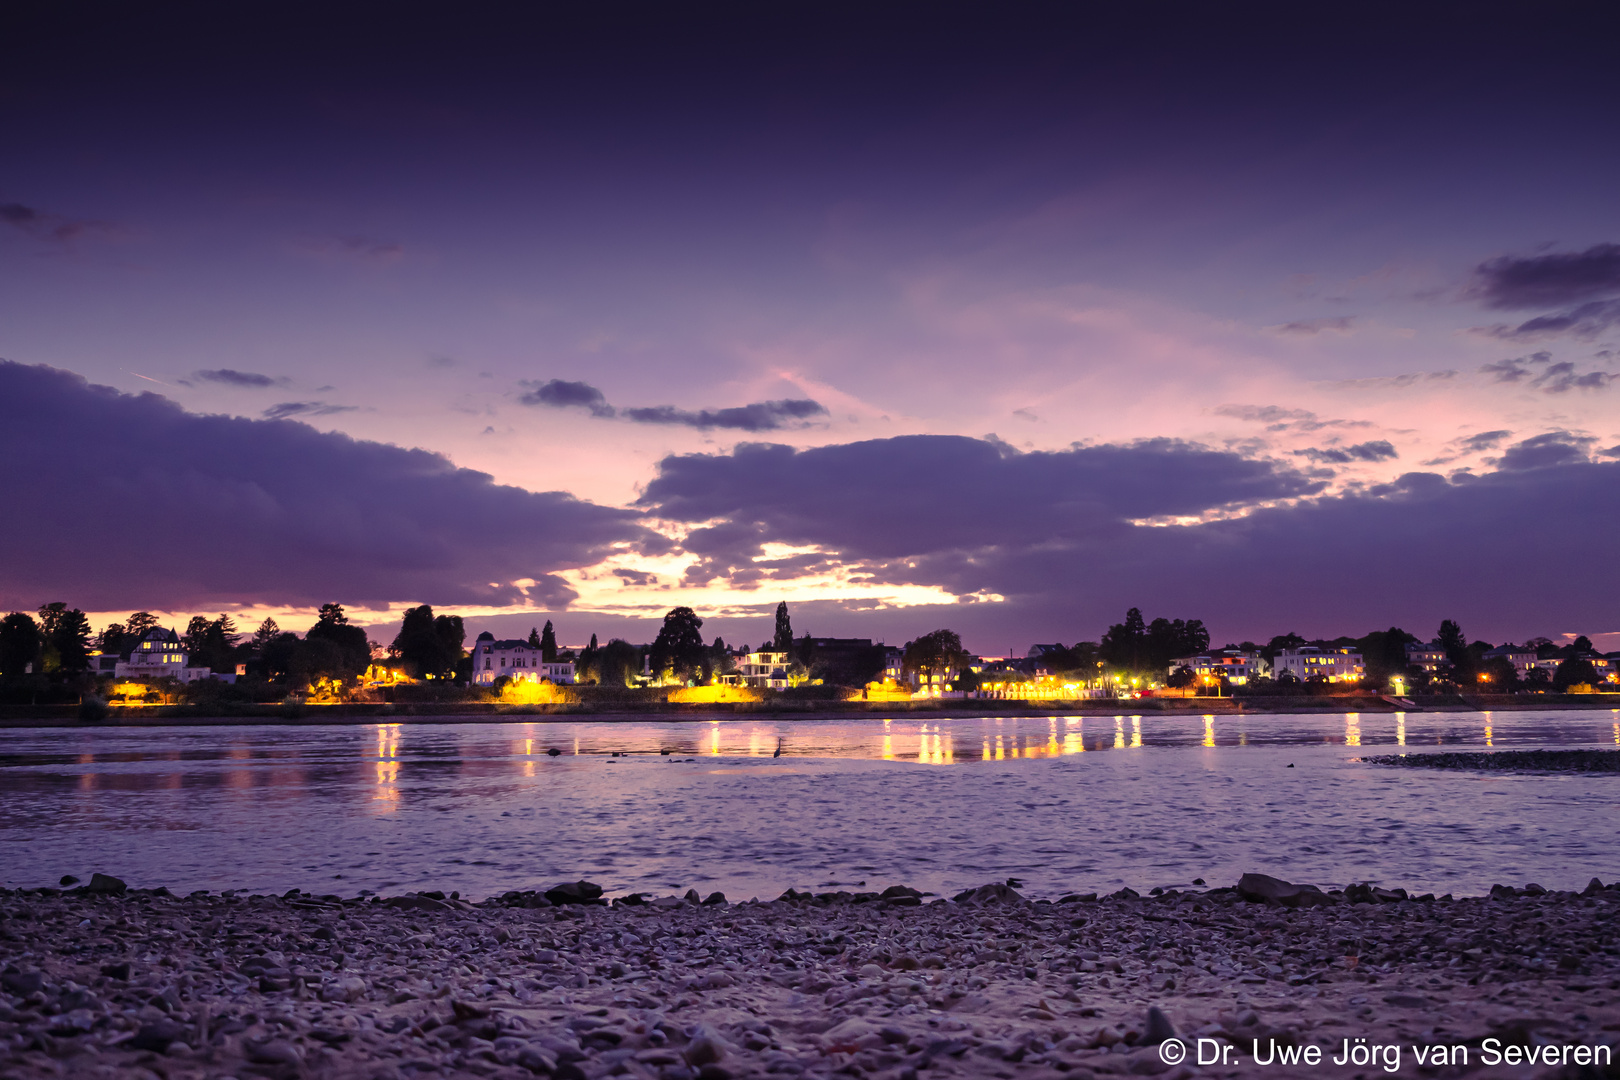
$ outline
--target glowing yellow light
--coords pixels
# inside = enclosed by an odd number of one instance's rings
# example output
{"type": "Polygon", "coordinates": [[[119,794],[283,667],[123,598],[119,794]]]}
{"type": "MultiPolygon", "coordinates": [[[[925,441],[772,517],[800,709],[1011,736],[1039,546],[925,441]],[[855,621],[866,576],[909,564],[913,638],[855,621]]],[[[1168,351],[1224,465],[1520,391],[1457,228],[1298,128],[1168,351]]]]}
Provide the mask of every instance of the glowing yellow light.
{"type": "Polygon", "coordinates": [[[515,679],[507,683],[501,692],[500,699],[501,703],[522,705],[575,703],[580,699],[571,691],[548,682],[531,681],[524,679],[515,679]]]}
{"type": "Polygon", "coordinates": [[[740,703],[759,702],[763,700],[763,695],[759,690],[747,687],[723,684],[709,686],[689,687],[673,689],[667,693],[666,700],[671,703],[740,703]]]}
{"type": "Polygon", "coordinates": [[[1203,717],[1204,725],[1204,731],[1203,746],[1209,748],[1215,747],[1215,719],[1214,715],[1206,715],[1203,717]]]}
{"type": "Polygon", "coordinates": [[[1406,714],[1403,712],[1397,712],[1396,716],[1397,722],[1397,743],[1402,746],[1406,745],[1406,733],[1405,718],[1406,714]]]}

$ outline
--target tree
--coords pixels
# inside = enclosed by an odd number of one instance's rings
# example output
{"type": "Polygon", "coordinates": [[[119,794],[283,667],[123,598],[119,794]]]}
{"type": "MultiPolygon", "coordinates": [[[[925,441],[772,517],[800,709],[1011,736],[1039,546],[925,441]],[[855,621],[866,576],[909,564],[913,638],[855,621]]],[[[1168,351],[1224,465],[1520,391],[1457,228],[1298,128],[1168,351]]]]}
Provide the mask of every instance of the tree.
{"type": "Polygon", "coordinates": [[[592,669],[599,685],[622,687],[632,685],[641,668],[641,653],[637,647],[621,639],[611,639],[606,644],[596,651],[593,658],[592,669]]]}
{"type": "Polygon", "coordinates": [[[192,650],[191,661],[193,666],[204,666],[218,672],[234,668],[236,660],[236,646],[240,636],[232,617],[222,613],[217,619],[205,622],[197,646],[192,650]]]}
{"type": "Polygon", "coordinates": [[[30,664],[35,672],[40,671],[43,636],[34,618],[25,613],[13,612],[0,619],[0,677],[15,678],[23,676],[30,664]]]}
{"type": "Polygon", "coordinates": [[[1594,647],[1590,639],[1585,635],[1578,635],[1570,646],[1572,653],[1577,654],[1595,652],[1594,647]]]}
{"type": "Polygon", "coordinates": [[[1566,692],[1569,687],[1576,685],[1595,685],[1600,681],[1594,666],[1589,660],[1581,657],[1572,657],[1561,662],[1553,676],[1553,687],[1560,692],[1566,692]]]}
{"type": "Polygon", "coordinates": [[[541,651],[542,662],[551,663],[556,661],[558,652],[556,639],[552,623],[548,620],[545,624],[539,638],[538,645],[541,651]]]}
{"type": "Polygon", "coordinates": [[[39,608],[40,625],[45,647],[45,666],[72,672],[81,671],[87,668],[91,629],[88,619],[82,610],[67,608],[66,603],[56,602],[39,608]]]}
{"type": "Polygon", "coordinates": [[[465,629],[461,616],[435,615],[429,604],[406,610],[403,618],[401,630],[392,643],[392,651],[420,676],[432,675],[440,679],[453,677],[464,651],[465,629]]]}
{"type": "Polygon", "coordinates": [[[125,632],[137,641],[144,637],[147,632],[159,625],[159,619],[150,612],[140,611],[130,616],[125,626],[125,632]]]}
{"type": "Polygon", "coordinates": [[[691,608],[682,606],[671,609],[666,615],[660,631],[651,648],[650,665],[653,672],[661,677],[671,676],[684,682],[700,677],[706,683],[711,670],[706,649],[700,633],[703,621],[691,608]]]}
{"type": "Polygon", "coordinates": [[[109,624],[97,637],[96,642],[97,646],[103,654],[110,655],[122,652],[126,634],[124,625],[116,621],[109,624]]]}
{"type": "Polygon", "coordinates": [[[1289,649],[1297,649],[1307,644],[1306,639],[1294,632],[1275,636],[1265,646],[1259,650],[1262,657],[1270,664],[1283,651],[1289,649]]]}
{"type": "Polygon", "coordinates": [[[530,647],[536,648],[540,648],[540,636],[537,628],[531,627],[527,642],[530,647]]]}
{"type": "Polygon", "coordinates": [[[196,659],[204,650],[209,621],[203,616],[194,616],[189,620],[187,628],[181,639],[181,644],[192,659],[196,659]]]}
{"type": "Polygon", "coordinates": [[[1488,661],[1481,672],[1480,679],[1494,689],[1504,692],[1510,692],[1519,688],[1521,681],[1518,671],[1514,665],[1507,657],[1497,656],[1488,661]]]}
{"type": "Polygon", "coordinates": [[[1170,674],[1166,681],[1166,685],[1172,688],[1181,689],[1192,685],[1195,679],[1195,674],[1190,667],[1183,665],[1170,674]]]}
{"type": "Polygon", "coordinates": [[[1386,631],[1373,631],[1355,643],[1363,655],[1366,681],[1378,687],[1384,686],[1394,676],[1404,674],[1407,668],[1406,645],[1417,641],[1416,637],[1396,627],[1391,627],[1386,631]]]}
{"type": "MultiPolygon", "coordinates": [[[[371,647],[363,628],[349,625],[344,609],[337,603],[327,603],[320,608],[317,622],[306,634],[304,643],[323,642],[331,645],[335,652],[330,658],[323,654],[319,664],[313,669],[328,677],[350,679],[357,677],[369,667],[371,659],[371,647]]],[[[315,652],[305,649],[312,657],[315,652]]]]}
{"type": "Polygon", "coordinates": [[[1147,635],[1145,623],[1140,608],[1129,608],[1124,623],[1111,625],[1100,642],[1100,651],[1105,661],[1115,667],[1138,671],[1144,669],[1146,639],[1147,635]]]}
{"type": "Polygon", "coordinates": [[[1205,653],[1209,645],[1209,634],[1200,619],[1189,620],[1156,618],[1150,626],[1145,624],[1139,608],[1130,608],[1123,623],[1111,626],[1099,646],[1099,651],[1106,662],[1116,667],[1131,671],[1156,675],[1161,674],[1173,659],[1205,653]]]}
{"type": "Polygon", "coordinates": [[[918,674],[926,682],[938,677],[942,681],[952,674],[966,668],[969,657],[963,648],[958,633],[947,629],[939,629],[906,643],[902,661],[905,672],[918,674]]]}
{"type": "Polygon", "coordinates": [[[782,600],[776,609],[775,622],[775,634],[773,640],[772,651],[784,652],[791,651],[793,639],[791,623],[786,602],[782,600]]]}
{"type": "Polygon", "coordinates": [[[266,617],[261,623],[255,632],[250,643],[253,650],[258,653],[262,654],[266,645],[281,633],[280,628],[273,618],[266,617]]]}

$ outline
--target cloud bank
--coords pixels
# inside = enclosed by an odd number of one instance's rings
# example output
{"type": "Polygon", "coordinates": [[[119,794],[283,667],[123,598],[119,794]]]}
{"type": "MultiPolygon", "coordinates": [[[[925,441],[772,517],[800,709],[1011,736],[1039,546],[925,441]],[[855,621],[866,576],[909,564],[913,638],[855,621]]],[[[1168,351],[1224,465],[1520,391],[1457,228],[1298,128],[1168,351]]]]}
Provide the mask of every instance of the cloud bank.
{"type": "Polygon", "coordinates": [[[217,608],[237,604],[311,605],[333,600],[356,605],[419,602],[442,604],[516,604],[528,599],[555,610],[575,595],[556,571],[594,564],[620,544],[660,551],[668,543],[642,526],[633,512],[597,506],[561,493],[535,493],[495,484],[487,474],[457,468],[440,455],[322,433],[300,423],[190,414],[161,396],[124,394],[57,369],[0,361],[0,456],[10,463],[3,480],[7,513],[0,516],[0,606],[29,609],[58,598],[89,610],[217,608]],[[510,582],[534,579],[527,592],[510,582]]]}

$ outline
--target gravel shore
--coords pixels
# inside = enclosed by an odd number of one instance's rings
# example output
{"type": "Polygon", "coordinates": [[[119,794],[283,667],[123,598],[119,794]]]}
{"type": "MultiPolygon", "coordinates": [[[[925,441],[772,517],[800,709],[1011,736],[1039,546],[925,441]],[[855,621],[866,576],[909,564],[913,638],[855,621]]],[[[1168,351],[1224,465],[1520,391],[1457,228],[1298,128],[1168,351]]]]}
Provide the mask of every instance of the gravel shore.
{"type": "MultiPolygon", "coordinates": [[[[1398,1075],[1452,1076],[1476,1069],[1489,1039],[1517,1046],[1605,1046],[1620,1040],[1620,889],[1594,884],[1581,894],[1498,887],[1490,897],[1428,899],[1362,886],[1327,893],[1246,876],[1243,889],[1028,902],[1006,885],[986,886],[949,901],[891,888],[887,894],[797,894],[770,902],[700,902],[696,894],[639,902],[549,904],[540,893],[511,893],[474,905],[450,897],[173,896],[96,877],[90,888],[0,893],[0,1077],[244,1078],[469,1076],[707,1080],[755,1076],[1010,1077],[1391,1075],[1385,1064],[1334,1066],[1345,1040],[1405,1047],[1398,1075]],[[1255,1050],[1317,1047],[1325,1056],[1318,1068],[1257,1064],[1255,1050]],[[1411,1046],[1467,1046],[1473,1065],[1418,1068],[1411,1046]],[[1199,1039],[1234,1048],[1225,1065],[1192,1066],[1199,1039]],[[1189,1046],[1188,1062],[1168,1066],[1162,1052],[1173,1035],[1189,1046]]],[[[1488,1068],[1491,1076],[1620,1076],[1620,1072],[1567,1064],[1488,1068]]]]}
{"type": "Polygon", "coordinates": [[[1372,756],[1361,759],[1368,763],[1397,767],[1489,771],[1563,772],[1620,772],[1620,750],[1543,750],[1526,750],[1431,752],[1372,756]]]}

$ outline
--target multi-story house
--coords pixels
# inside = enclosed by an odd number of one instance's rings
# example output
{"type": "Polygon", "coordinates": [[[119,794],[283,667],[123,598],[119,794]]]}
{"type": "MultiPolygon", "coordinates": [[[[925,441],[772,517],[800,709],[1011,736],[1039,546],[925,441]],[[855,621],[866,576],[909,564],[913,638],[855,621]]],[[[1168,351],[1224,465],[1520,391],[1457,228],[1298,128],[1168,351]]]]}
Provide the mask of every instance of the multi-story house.
{"type": "Polygon", "coordinates": [[[503,677],[515,680],[533,682],[548,681],[555,684],[573,684],[575,680],[575,665],[571,662],[543,660],[540,648],[523,639],[496,640],[490,632],[479,634],[472,651],[474,685],[488,686],[503,677]]]}
{"type": "Polygon", "coordinates": [[[1224,649],[1207,654],[1171,660],[1168,666],[1168,674],[1173,674],[1182,667],[1186,667],[1200,680],[1210,677],[1225,678],[1231,685],[1245,685],[1251,680],[1268,674],[1271,668],[1260,654],[1234,649],[1224,649]]]}
{"type": "Polygon", "coordinates": [[[1450,669],[1451,665],[1446,651],[1436,640],[1425,643],[1408,643],[1405,648],[1408,667],[1416,667],[1431,675],[1435,675],[1450,669]]]}
{"type": "Polygon", "coordinates": [[[241,666],[234,674],[214,673],[209,667],[188,667],[189,655],[179,637],[172,629],[155,627],[147,631],[125,654],[96,654],[89,658],[92,673],[124,679],[145,679],[172,678],[184,683],[207,679],[231,682],[244,670],[241,666]]]}
{"type": "Polygon", "coordinates": [[[1287,672],[1303,682],[1318,677],[1330,682],[1353,682],[1362,678],[1365,671],[1362,654],[1350,649],[1325,650],[1310,646],[1280,650],[1273,662],[1273,670],[1279,680],[1287,672]]]}
{"type": "Polygon", "coordinates": [[[1496,659],[1505,659],[1510,663],[1521,678],[1537,666],[1538,655],[1535,649],[1527,647],[1513,645],[1509,643],[1487,651],[1483,655],[1483,660],[1487,663],[1496,659]]]}

